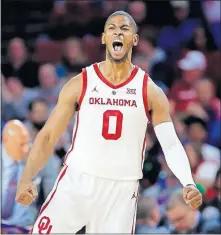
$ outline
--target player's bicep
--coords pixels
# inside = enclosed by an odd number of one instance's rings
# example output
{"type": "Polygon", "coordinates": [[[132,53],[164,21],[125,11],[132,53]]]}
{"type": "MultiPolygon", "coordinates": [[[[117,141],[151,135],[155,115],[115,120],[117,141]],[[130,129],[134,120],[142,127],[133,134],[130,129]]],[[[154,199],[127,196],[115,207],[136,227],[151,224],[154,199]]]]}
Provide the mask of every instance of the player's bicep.
{"type": "MultiPolygon", "coordinates": [[[[68,124],[72,118],[74,114],[74,107],[71,107],[67,104],[57,104],[56,106],[51,113],[45,125],[45,131],[49,133],[51,138],[58,137],[55,139],[59,138],[64,131],[68,124]]],[[[55,142],[57,141],[55,140],[54,140],[55,142]]],[[[72,105],[74,106],[74,104],[72,105]]]]}
{"type": "Polygon", "coordinates": [[[161,88],[160,88],[155,84],[151,81],[149,85],[148,83],[148,91],[149,97],[148,97],[150,104],[151,113],[152,123],[154,127],[159,124],[165,122],[171,121],[170,112],[169,102],[165,94],[162,90],[161,88]]]}
{"type": "Polygon", "coordinates": [[[81,86],[82,88],[81,81],[81,77],[78,78],[73,81],[70,81],[64,85],[59,95],[58,102],[54,109],[52,111],[42,131],[46,133],[50,139],[50,140],[53,144],[56,143],[66,128],[68,124],[71,120],[74,114],[75,110],[75,105],[81,92],[81,86]]]}

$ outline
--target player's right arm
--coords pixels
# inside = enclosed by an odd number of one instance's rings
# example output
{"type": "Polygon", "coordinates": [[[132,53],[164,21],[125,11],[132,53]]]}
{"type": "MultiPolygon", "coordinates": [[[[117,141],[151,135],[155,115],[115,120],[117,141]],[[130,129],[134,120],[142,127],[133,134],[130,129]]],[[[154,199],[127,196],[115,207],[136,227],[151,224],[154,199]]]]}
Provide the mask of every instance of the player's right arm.
{"type": "Polygon", "coordinates": [[[34,200],[37,195],[37,191],[35,185],[32,184],[32,179],[39,171],[39,170],[45,166],[53,152],[54,147],[60,138],[74,114],[75,110],[75,105],[79,98],[83,87],[82,74],[80,74],[75,77],[69,80],[64,86],[61,91],[59,95],[58,102],[49,117],[45,125],[42,129],[38,134],[36,138],[28,156],[26,165],[21,178],[18,188],[16,198],[17,201],[24,205],[28,205],[34,200]]]}

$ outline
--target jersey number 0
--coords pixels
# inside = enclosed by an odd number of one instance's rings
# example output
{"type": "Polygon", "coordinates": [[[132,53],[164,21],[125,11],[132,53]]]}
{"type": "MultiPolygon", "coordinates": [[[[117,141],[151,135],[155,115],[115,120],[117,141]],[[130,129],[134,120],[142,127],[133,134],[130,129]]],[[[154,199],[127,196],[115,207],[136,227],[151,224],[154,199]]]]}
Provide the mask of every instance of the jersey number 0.
{"type": "Polygon", "coordinates": [[[123,114],[118,110],[108,110],[103,113],[103,122],[102,135],[105,139],[110,140],[117,140],[121,137],[122,129],[123,114]],[[111,123],[111,119],[112,117],[112,121],[111,123]]]}

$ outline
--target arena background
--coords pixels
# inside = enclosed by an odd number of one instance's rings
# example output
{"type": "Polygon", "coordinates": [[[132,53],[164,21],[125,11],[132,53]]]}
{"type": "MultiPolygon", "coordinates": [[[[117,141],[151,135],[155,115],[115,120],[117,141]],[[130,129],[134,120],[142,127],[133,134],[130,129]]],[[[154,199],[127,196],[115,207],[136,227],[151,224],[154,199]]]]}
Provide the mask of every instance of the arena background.
{"type": "MultiPolygon", "coordinates": [[[[177,133],[184,146],[187,153],[198,189],[203,193],[204,202],[201,208],[195,211],[189,209],[180,199],[181,185],[167,167],[161,149],[150,125],[147,135],[146,157],[144,165],[144,178],[140,181],[141,185],[138,206],[136,233],[220,233],[220,198],[221,194],[220,171],[220,97],[221,65],[220,50],[221,45],[220,32],[220,1],[207,0],[195,1],[141,1],[73,0],[65,1],[43,0],[3,0],[2,4],[1,65],[1,112],[1,128],[10,120],[19,119],[27,126],[32,138],[32,142],[46,120],[51,110],[56,104],[59,92],[64,83],[73,76],[79,73],[83,67],[104,59],[105,51],[100,42],[100,38],[106,18],[113,12],[117,10],[125,10],[133,16],[138,25],[140,37],[140,42],[133,52],[133,62],[149,73],[151,78],[162,88],[168,97],[171,105],[171,113],[177,133]]],[[[35,178],[39,191],[39,199],[31,206],[26,208],[12,204],[12,214],[5,219],[2,213],[1,229],[2,233],[24,233],[28,232],[35,220],[41,206],[51,189],[62,165],[63,159],[71,143],[71,134],[74,122],[74,118],[67,130],[59,141],[49,163],[35,178]]],[[[8,176],[8,169],[2,161],[2,186],[8,176]]],[[[2,153],[2,160],[5,156],[4,143],[1,143],[2,153]]],[[[6,202],[2,203],[2,210],[10,205],[6,202]]],[[[7,193],[8,188],[3,188],[2,195],[7,193]]],[[[17,162],[18,165],[24,166],[24,162],[17,162]]]]}

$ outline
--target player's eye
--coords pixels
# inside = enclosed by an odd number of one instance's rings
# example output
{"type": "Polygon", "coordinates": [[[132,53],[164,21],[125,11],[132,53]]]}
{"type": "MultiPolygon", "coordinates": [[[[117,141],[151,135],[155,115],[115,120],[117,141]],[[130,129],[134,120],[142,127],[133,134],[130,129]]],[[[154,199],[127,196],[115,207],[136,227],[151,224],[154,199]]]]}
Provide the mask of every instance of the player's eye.
{"type": "Polygon", "coordinates": [[[114,27],[112,26],[107,29],[111,30],[115,28],[114,27]]]}
{"type": "Polygon", "coordinates": [[[123,31],[128,31],[130,29],[128,28],[122,28],[123,31]]]}

